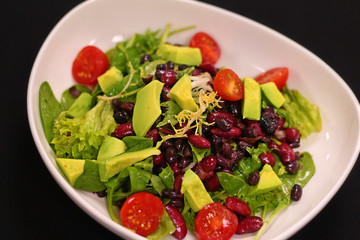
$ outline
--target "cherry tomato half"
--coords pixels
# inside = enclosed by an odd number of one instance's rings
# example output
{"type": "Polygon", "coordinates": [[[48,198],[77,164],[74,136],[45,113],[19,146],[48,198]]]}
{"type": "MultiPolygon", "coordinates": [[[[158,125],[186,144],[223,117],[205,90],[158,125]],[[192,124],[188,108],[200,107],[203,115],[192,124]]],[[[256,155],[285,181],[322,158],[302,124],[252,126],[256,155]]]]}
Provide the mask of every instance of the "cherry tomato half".
{"type": "Polygon", "coordinates": [[[163,214],[164,208],[162,203],[160,199],[153,195],[149,193],[145,192],[141,192],[133,195],[128,198],[124,203],[120,211],[120,216],[124,226],[133,230],[138,234],[142,236],[146,236],[152,233],[156,230],[160,223],[163,214]]]}
{"type": "Polygon", "coordinates": [[[220,203],[212,203],[207,205],[200,211],[196,217],[195,222],[195,231],[200,240],[226,240],[231,238],[235,234],[237,227],[238,223],[238,219],[236,215],[220,203]]]}
{"type": "Polygon", "coordinates": [[[214,65],[218,60],[220,58],[221,52],[219,47],[216,41],[210,36],[206,33],[202,32],[199,32],[194,35],[190,41],[189,46],[192,47],[196,47],[200,49],[202,56],[202,63],[210,63],[214,65]]]}
{"type": "Polygon", "coordinates": [[[106,55],[101,50],[94,46],[86,46],[79,52],[73,63],[72,68],[72,73],[74,78],[78,83],[86,85],[95,85],[97,82],[97,77],[104,73],[109,67],[109,62],[106,55]]]}
{"type": "Polygon", "coordinates": [[[288,68],[286,67],[281,67],[279,68],[274,68],[267,71],[255,77],[255,79],[259,84],[263,84],[269,82],[274,82],[280,91],[283,88],[287,81],[288,77],[288,68]]]}
{"type": "Polygon", "coordinates": [[[221,98],[225,100],[232,101],[236,101],[242,99],[244,95],[244,89],[243,84],[240,78],[239,78],[235,72],[230,69],[223,69],[218,72],[214,79],[214,84],[213,82],[214,89],[221,98]]]}

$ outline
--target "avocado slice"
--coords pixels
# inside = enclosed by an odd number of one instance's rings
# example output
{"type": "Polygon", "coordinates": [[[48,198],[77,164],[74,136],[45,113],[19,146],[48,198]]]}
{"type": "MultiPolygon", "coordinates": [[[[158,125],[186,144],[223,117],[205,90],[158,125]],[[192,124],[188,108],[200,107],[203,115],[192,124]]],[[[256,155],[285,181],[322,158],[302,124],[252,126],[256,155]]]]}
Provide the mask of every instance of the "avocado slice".
{"type": "Polygon", "coordinates": [[[110,158],[120,154],[126,151],[126,147],[125,143],[121,140],[117,138],[109,136],[106,136],[99,150],[97,158],[98,161],[101,160],[109,159],[110,158]]]}
{"type": "Polygon", "coordinates": [[[134,131],[137,136],[145,136],[153,124],[156,120],[161,114],[160,101],[160,97],[161,93],[164,83],[157,80],[153,80],[137,93],[136,100],[133,112],[132,123],[133,121],[133,127],[134,131]]]}
{"type": "Polygon", "coordinates": [[[111,68],[107,70],[107,71],[97,78],[99,84],[103,92],[105,92],[110,88],[122,80],[123,76],[122,72],[117,68],[118,67],[113,66],[111,68]]]}
{"type": "Polygon", "coordinates": [[[84,171],[85,160],[79,159],[78,159],[57,158],[56,157],[56,161],[61,170],[64,174],[67,179],[72,186],[74,186],[76,181],[80,175],[82,175],[84,171]]]}
{"type": "Polygon", "coordinates": [[[271,191],[277,188],[282,185],[282,182],[269,164],[265,164],[260,172],[260,179],[257,185],[253,187],[252,186],[248,192],[248,196],[256,195],[259,194],[271,191]]]}
{"type": "Polygon", "coordinates": [[[254,79],[248,77],[244,77],[244,97],[242,103],[242,112],[243,118],[245,118],[251,120],[260,120],[261,112],[261,94],[260,87],[259,83],[254,80],[254,79]]]}
{"type": "Polygon", "coordinates": [[[285,98],[277,87],[274,82],[270,82],[260,85],[261,89],[262,92],[264,97],[272,106],[276,108],[280,108],[284,103],[285,102],[285,98]]]}
{"type": "Polygon", "coordinates": [[[75,118],[77,117],[81,117],[87,113],[91,108],[93,104],[93,96],[90,94],[86,92],[82,92],[81,94],[74,102],[67,111],[66,114],[69,117],[75,118]]]}
{"type": "Polygon", "coordinates": [[[190,169],[185,172],[181,188],[181,193],[183,193],[191,208],[193,210],[196,212],[200,211],[202,208],[211,203],[213,203],[213,201],[197,174],[196,174],[190,169]]]}
{"type": "Polygon", "coordinates": [[[112,177],[117,174],[124,169],[136,163],[149,157],[154,155],[158,155],[162,152],[156,147],[151,147],[153,148],[149,148],[137,151],[131,152],[126,152],[108,159],[98,161],[100,178],[102,182],[105,182],[112,177]]]}
{"type": "Polygon", "coordinates": [[[188,110],[193,112],[197,111],[198,107],[194,100],[192,96],[192,92],[191,81],[189,74],[185,74],[177,81],[175,85],[171,88],[170,93],[171,96],[180,107],[183,110],[188,110]]]}
{"type": "Polygon", "coordinates": [[[181,64],[186,64],[190,66],[199,66],[202,62],[202,56],[199,48],[195,48],[184,46],[176,46],[168,44],[164,44],[159,47],[159,48],[157,52],[157,55],[169,61],[173,61],[174,63],[181,64]]]}

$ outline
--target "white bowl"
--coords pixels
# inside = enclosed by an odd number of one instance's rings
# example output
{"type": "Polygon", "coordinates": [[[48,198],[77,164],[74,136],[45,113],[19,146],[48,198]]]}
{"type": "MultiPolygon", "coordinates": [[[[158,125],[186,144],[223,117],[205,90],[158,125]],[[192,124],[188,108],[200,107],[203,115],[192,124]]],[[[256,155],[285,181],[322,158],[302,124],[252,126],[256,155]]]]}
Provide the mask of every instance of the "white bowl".
{"type": "MultiPolygon", "coordinates": [[[[129,1],[109,0],[85,1],[73,9],[59,22],[49,35],[40,50],[33,67],[28,86],[27,104],[29,121],[33,138],[46,166],[56,181],[75,203],[98,222],[116,234],[127,239],[144,239],[112,221],[109,217],[103,200],[89,193],[73,189],[61,175],[54,161],[54,155],[45,138],[39,115],[38,92],[40,85],[43,81],[48,81],[59,99],[62,92],[74,83],[71,73],[71,64],[79,50],[85,45],[93,44],[105,51],[113,46],[119,39],[128,38],[137,32],[141,33],[149,28],[153,30],[162,28],[169,22],[174,28],[194,25],[198,28],[171,37],[168,41],[186,44],[196,31],[205,31],[217,39],[222,51],[222,56],[217,65],[230,67],[242,77],[255,75],[269,68],[280,66],[288,66],[290,73],[288,84],[289,88],[298,90],[309,99],[320,107],[323,124],[323,131],[312,135],[302,142],[301,150],[311,152],[317,167],[317,172],[305,188],[302,200],[292,204],[275,218],[263,233],[262,239],[287,239],[310,221],[331,199],[343,183],[355,163],[360,149],[359,132],[360,119],[359,103],[350,89],[340,77],[320,59],[306,49],[282,35],[254,21],[222,9],[195,1],[167,0],[135,0],[129,1]]],[[[192,235],[188,234],[187,239],[193,239],[192,235]]],[[[245,237],[234,236],[235,240],[245,237]]],[[[252,234],[244,238],[252,238],[252,234]]]]}

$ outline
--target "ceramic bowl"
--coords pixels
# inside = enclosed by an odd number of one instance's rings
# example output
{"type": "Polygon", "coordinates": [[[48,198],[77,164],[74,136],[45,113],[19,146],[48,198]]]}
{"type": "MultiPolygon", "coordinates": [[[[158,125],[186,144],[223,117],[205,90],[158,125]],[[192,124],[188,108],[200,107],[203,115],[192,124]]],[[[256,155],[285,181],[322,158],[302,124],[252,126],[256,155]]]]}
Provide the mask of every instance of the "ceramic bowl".
{"type": "MultiPolygon", "coordinates": [[[[134,0],[130,1],[108,0],[93,0],[84,2],[73,9],[61,19],[51,32],[42,46],[34,63],[29,82],[27,101],[28,116],[32,134],[40,155],[51,174],[64,191],[81,208],[93,218],[109,230],[126,239],[144,239],[111,220],[106,209],[104,199],[97,198],[94,194],[73,189],[63,177],[56,166],[54,155],[45,138],[39,114],[38,93],[40,85],[43,81],[48,81],[59,100],[63,91],[74,83],[71,73],[72,62],[80,49],[88,44],[95,45],[105,51],[114,46],[116,42],[129,38],[136,32],[142,33],[147,29],[163,29],[168,22],[175,28],[196,25],[195,29],[172,36],[168,42],[187,44],[194,33],[198,31],[207,32],[217,40],[222,50],[222,57],[216,66],[226,66],[233,69],[240,77],[256,75],[272,67],[287,66],[290,72],[288,83],[289,88],[298,90],[311,101],[319,106],[323,123],[322,132],[313,134],[302,142],[301,151],[307,151],[312,154],[318,171],[305,188],[301,201],[292,204],[275,218],[262,234],[262,239],[287,239],[310,221],[331,199],[343,183],[356,161],[359,151],[359,104],[353,93],[341,77],[319,58],[300,45],[277,32],[247,18],[213,6],[194,1],[170,0],[134,0]]],[[[253,235],[234,236],[234,239],[251,239],[253,235]]],[[[193,239],[194,235],[188,234],[187,239],[193,239]]]]}

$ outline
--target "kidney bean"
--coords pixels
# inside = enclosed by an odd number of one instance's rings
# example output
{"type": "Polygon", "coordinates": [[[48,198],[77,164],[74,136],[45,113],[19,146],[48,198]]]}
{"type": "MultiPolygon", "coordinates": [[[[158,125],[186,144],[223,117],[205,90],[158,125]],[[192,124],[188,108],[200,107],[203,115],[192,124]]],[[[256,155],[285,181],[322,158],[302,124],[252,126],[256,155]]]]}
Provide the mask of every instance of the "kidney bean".
{"type": "Polygon", "coordinates": [[[295,184],[292,189],[291,192],[291,199],[294,201],[299,201],[301,199],[302,195],[302,189],[300,185],[296,184],[295,184]]]}
{"type": "Polygon", "coordinates": [[[126,111],[130,113],[133,112],[134,106],[135,104],[132,102],[122,102],[120,106],[121,109],[126,111]]]}
{"type": "Polygon", "coordinates": [[[217,159],[213,156],[208,156],[206,157],[199,162],[200,167],[206,172],[210,172],[214,171],[215,168],[217,163],[217,159]]]}
{"type": "Polygon", "coordinates": [[[177,151],[176,151],[175,147],[171,147],[171,146],[167,148],[166,149],[164,153],[164,159],[167,163],[171,164],[177,161],[178,157],[177,151]]]}
{"type": "Polygon", "coordinates": [[[293,174],[292,175],[297,173],[299,168],[299,164],[298,160],[294,159],[296,160],[292,161],[286,165],[286,170],[289,174],[293,174]]]}
{"type": "Polygon", "coordinates": [[[171,205],[167,204],[164,207],[166,210],[175,226],[176,230],[175,231],[172,235],[178,240],[184,239],[187,234],[187,230],[185,221],[179,210],[175,207],[171,205]]]}
{"type": "Polygon", "coordinates": [[[217,191],[221,186],[221,185],[218,178],[217,174],[214,174],[214,175],[205,181],[204,184],[207,190],[213,192],[217,191]]]}
{"type": "Polygon", "coordinates": [[[217,71],[216,67],[213,64],[209,63],[203,63],[201,64],[200,64],[199,68],[204,71],[209,73],[210,75],[215,76],[217,71]]]}
{"type": "Polygon", "coordinates": [[[164,162],[163,155],[161,152],[159,155],[154,155],[153,158],[153,165],[158,165],[164,162]]]}
{"type": "Polygon", "coordinates": [[[169,95],[169,93],[171,89],[170,87],[164,86],[161,93],[161,100],[164,102],[169,100],[170,99],[168,93],[169,95]]]}
{"type": "Polygon", "coordinates": [[[168,204],[173,206],[177,208],[182,208],[184,205],[184,200],[181,198],[177,198],[175,199],[171,199],[168,203],[168,204]]]}
{"type": "Polygon", "coordinates": [[[257,231],[262,227],[263,223],[263,219],[257,216],[248,216],[244,218],[240,220],[239,219],[238,226],[236,232],[236,234],[241,234],[252,233],[257,231]]]}
{"type": "Polygon", "coordinates": [[[227,208],[233,212],[242,216],[248,216],[252,213],[251,212],[250,208],[247,203],[240,199],[235,197],[228,197],[225,203],[227,208]]]}
{"type": "Polygon", "coordinates": [[[229,112],[230,113],[237,118],[240,118],[241,116],[241,106],[240,101],[227,101],[226,104],[227,104],[227,108],[229,112]]]}
{"type": "Polygon", "coordinates": [[[234,125],[235,124],[233,124],[225,118],[216,118],[215,121],[215,125],[220,129],[225,132],[227,132],[231,130],[234,125]]]}
{"type": "Polygon", "coordinates": [[[188,138],[189,142],[194,145],[194,146],[198,148],[203,149],[211,148],[211,143],[205,138],[201,136],[192,134],[188,136],[188,138]]]}
{"type": "Polygon", "coordinates": [[[278,152],[282,162],[286,165],[287,164],[295,160],[295,153],[291,147],[284,141],[280,143],[282,144],[281,145],[277,145],[277,148],[280,149],[276,152],[278,152]]]}
{"type": "Polygon", "coordinates": [[[174,199],[181,198],[184,196],[181,193],[176,191],[172,189],[164,189],[162,192],[162,197],[168,198],[170,199],[174,199]]]}
{"type": "Polygon", "coordinates": [[[174,184],[174,189],[175,191],[180,192],[182,184],[183,178],[184,178],[184,174],[182,173],[180,174],[175,177],[174,184]]]}
{"type": "Polygon", "coordinates": [[[222,147],[221,145],[222,153],[225,157],[230,157],[233,150],[233,148],[230,144],[229,142],[223,142],[222,147]]]}
{"type": "Polygon", "coordinates": [[[243,131],[243,135],[246,137],[251,138],[255,138],[265,136],[265,135],[262,131],[260,124],[256,121],[252,120],[248,120],[246,124],[246,126],[243,131]]]}
{"type": "Polygon", "coordinates": [[[294,128],[286,128],[285,131],[285,138],[287,142],[293,142],[297,141],[300,137],[300,133],[298,129],[294,128]]]}
{"type": "Polygon", "coordinates": [[[260,175],[258,171],[256,171],[251,174],[250,175],[248,178],[248,183],[250,186],[254,186],[258,183],[260,179],[260,175]]]}
{"type": "Polygon", "coordinates": [[[274,155],[270,152],[265,152],[267,153],[262,153],[259,155],[259,159],[260,159],[263,165],[268,164],[271,166],[274,166],[275,164],[275,159],[274,155]]]}
{"type": "Polygon", "coordinates": [[[212,150],[213,153],[218,153],[222,151],[222,142],[221,138],[215,135],[214,134],[211,138],[211,142],[212,150]]]}
{"type": "Polygon", "coordinates": [[[267,106],[263,111],[261,115],[260,121],[259,121],[262,128],[266,133],[271,134],[278,128],[279,124],[278,116],[275,112],[273,108],[269,106],[267,106]]]}
{"type": "Polygon", "coordinates": [[[149,130],[145,136],[146,137],[152,140],[154,145],[155,145],[158,140],[159,136],[159,132],[157,128],[153,128],[149,130]]]}
{"type": "Polygon", "coordinates": [[[172,170],[173,171],[175,176],[180,174],[182,171],[182,169],[178,167],[178,163],[176,160],[174,163],[170,164],[170,166],[172,170]]]}
{"type": "Polygon", "coordinates": [[[211,134],[221,137],[226,138],[235,138],[241,135],[241,130],[239,128],[233,127],[232,128],[230,131],[226,132],[223,131],[218,128],[215,127],[210,130],[211,134]]]}
{"type": "Polygon", "coordinates": [[[207,121],[210,123],[215,122],[216,118],[223,118],[230,122],[231,124],[235,125],[237,122],[236,118],[231,114],[227,112],[221,111],[217,111],[210,113],[207,118],[207,121]]]}
{"type": "Polygon", "coordinates": [[[78,87],[74,86],[69,89],[69,93],[75,98],[78,98],[81,94],[81,92],[76,88],[78,87]]]}
{"type": "Polygon", "coordinates": [[[180,157],[177,164],[179,168],[183,169],[185,168],[190,164],[192,160],[188,157],[180,157]]]}
{"type": "Polygon", "coordinates": [[[165,150],[169,147],[172,146],[170,147],[174,147],[174,143],[173,143],[172,139],[168,139],[163,142],[162,143],[160,147],[162,151],[163,149],[163,151],[165,150]]]}
{"type": "Polygon", "coordinates": [[[112,136],[117,137],[115,138],[121,139],[127,136],[131,136],[135,135],[132,124],[131,122],[127,122],[129,123],[125,123],[118,126],[117,127],[112,134],[112,136]]]}
{"type": "Polygon", "coordinates": [[[226,169],[231,169],[233,166],[233,164],[230,159],[227,158],[222,155],[223,154],[217,153],[216,156],[217,160],[217,164],[222,167],[226,169]]]}
{"type": "Polygon", "coordinates": [[[117,111],[114,111],[114,115],[113,116],[116,122],[116,123],[121,124],[126,123],[128,121],[126,117],[126,114],[121,110],[117,111]]]}
{"type": "Polygon", "coordinates": [[[207,179],[208,179],[214,175],[214,172],[205,172],[200,166],[198,162],[192,169],[194,172],[195,173],[199,176],[199,178],[203,181],[207,179]]]}

